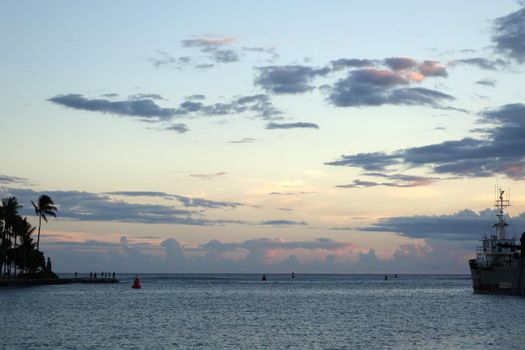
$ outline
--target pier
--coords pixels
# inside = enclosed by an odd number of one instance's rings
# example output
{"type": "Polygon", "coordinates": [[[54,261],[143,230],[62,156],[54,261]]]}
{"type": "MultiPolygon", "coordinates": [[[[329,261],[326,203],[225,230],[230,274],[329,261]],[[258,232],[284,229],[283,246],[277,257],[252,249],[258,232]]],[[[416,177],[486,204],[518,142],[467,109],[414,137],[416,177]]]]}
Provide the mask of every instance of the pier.
{"type": "Polygon", "coordinates": [[[119,283],[119,280],[116,278],[97,278],[99,279],[91,278],[61,278],[57,279],[0,279],[0,287],[17,286],[28,286],[47,285],[70,284],[79,283],[102,284],[106,284],[119,283]]]}

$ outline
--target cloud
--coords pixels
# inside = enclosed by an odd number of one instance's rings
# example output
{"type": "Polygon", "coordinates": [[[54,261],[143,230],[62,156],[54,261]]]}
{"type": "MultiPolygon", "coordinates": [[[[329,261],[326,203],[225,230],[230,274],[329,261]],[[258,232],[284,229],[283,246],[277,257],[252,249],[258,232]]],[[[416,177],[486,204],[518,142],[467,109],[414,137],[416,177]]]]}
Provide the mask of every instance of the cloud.
{"type": "Polygon", "coordinates": [[[182,203],[186,207],[192,207],[215,208],[233,208],[244,205],[238,202],[220,201],[215,201],[199,198],[190,198],[177,195],[173,196],[182,203]]]}
{"type": "Polygon", "coordinates": [[[0,173],[0,184],[6,185],[5,184],[9,185],[14,184],[27,184],[28,180],[27,178],[18,177],[14,176],[2,175],[0,173]]]}
{"type": "Polygon", "coordinates": [[[74,109],[113,114],[123,116],[129,116],[147,120],[166,120],[175,115],[175,109],[171,108],[163,108],[156,104],[153,99],[149,98],[130,99],[126,100],[114,101],[106,99],[89,99],[80,94],[67,94],[56,96],[48,99],[48,101],[74,109]]]}
{"type": "Polygon", "coordinates": [[[364,153],[352,155],[343,155],[337,160],[325,163],[329,165],[358,167],[368,171],[388,172],[388,170],[410,167],[415,168],[423,168],[435,174],[449,174],[465,177],[485,177],[503,174],[513,179],[525,179],[525,173],[525,122],[525,104],[508,104],[499,108],[485,111],[481,113],[480,123],[486,123],[487,127],[477,130],[485,134],[479,138],[467,137],[460,140],[442,142],[425,146],[408,148],[388,153],[384,152],[364,153]]]}
{"type": "Polygon", "coordinates": [[[437,179],[427,177],[397,174],[368,173],[364,173],[363,175],[368,176],[381,177],[389,179],[395,181],[386,182],[364,181],[358,180],[360,179],[355,180],[350,184],[342,185],[338,185],[335,187],[344,188],[362,188],[382,186],[389,187],[397,187],[404,188],[424,186],[429,185],[437,179]]]}
{"type": "Polygon", "coordinates": [[[252,138],[241,138],[243,139],[227,141],[227,143],[239,144],[246,143],[252,143],[256,142],[256,139],[252,138]]]}
{"type": "Polygon", "coordinates": [[[310,67],[298,65],[289,65],[287,66],[267,66],[257,68],[258,74],[255,80],[255,84],[270,92],[277,94],[295,94],[302,93],[315,89],[311,84],[313,79],[319,76],[324,76],[329,73],[329,69],[325,68],[317,69],[310,67]]]}
{"type": "Polygon", "coordinates": [[[171,131],[173,131],[181,134],[184,133],[188,132],[189,130],[186,124],[180,123],[175,123],[177,124],[173,124],[164,128],[164,130],[171,131]]]}
{"type": "Polygon", "coordinates": [[[312,194],[316,192],[308,191],[301,191],[299,192],[271,192],[270,195],[287,196],[294,196],[301,195],[312,194]]]}
{"type": "Polygon", "coordinates": [[[241,47],[242,51],[248,52],[265,53],[271,56],[268,60],[269,62],[273,62],[280,58],[280,55],[277,53],[275,48],[255,47],[241,47]]]}
{"type": "Polygon", "coordinates": [[[198,178],[206,180],[209,180],[214,178],[221,177],[228,174],[229,173],[225,172],[222,171],[220,172],[208,174],[190,174],[191,177],[198,178]]]}
{"type": "Polygon", "coordinates": [[[525,62],[525,7],[506,16],[495,19],[495,25],[492,39],[496,46],[497,51],[521,63],[525,62]]]}
{"type": "Polygon", "coordinates": [[[74,109],[132,117],[145,122],[154,122],[164,124],[161,130],[175,131],[182,134],[189,130],[186,125],[181,123],[166,125],[171,119],[193,116],[205,116],[210,117],[214,116],[235,115],[250,113],[255,117],[267,120],[281,119],[282,112],[274,107],[267,95],[261,94],[234,97],[228,102],[224,103],[204,104],[205,95],[192,95],[188,97],[176,108],[165,108],[158,105],[155,100],[164,99],[158,94],[137,94],[126,100],[116,100],[99,98],[91,99],[79,94],[66,94],[49,98],[48,101],[74,109]]]}
{"type": "Polygon", "coordinates": [[[329,65],[333,71],[336,71],[348,68],[359,68],[370,67],[375,66],[377,62],[373,60],[364,59],[356,58],[341,58],[337,60],[330,61],[329,65]]]}
{"type": "MultiPolygon", "coordinates": [[[[164,223],[194,225],[209,225],[231,223],[240,223],[236,221],[220,220],[209,220],[202,218],[202,212],[178,208],[173,206],[154,204],[144,204],[132,203],[114,199],[111,195],[164,197],[169,196],[176,198],[188,208],[198,207],[203,208],[231,208],[241,204],[230,202],[219,202],[196,198],[165,194],[161,192],[128,192],[124,191],[107,194],[73,191],[45,191],[53,200],[58,207],[58,217],[71,220],[90,221],[110,221],[140,223],[164,223]]],[[[0,188],[1,196],[11,195],[16,196],[21,204],[25,206],[22,210],[23,215],[33,215],[35,211],[27,204],[34,200],[42,193],[27,189],[0,188]]]]}
{"type": "MultiPolygon", "coordinates": [[[[189,247],[174,238],[167,238],[159,244],[143,243],[134,243],[132,239],[122,236],[119,242],[105,242],[93,240],[80,242],[44,241],[42,243],[47,255],[51,256],[56,271],[105,271],[109,268],[121,273],[168,272],[249,272],[261,271],[270,272],[290,272],[291,267],[297,270],[312,269],[314,273],[319,260],[312,263],[301,262],[292,252],[315,252],[332,256],[341,252],[347,252],[351,254],[355,248],[355,244],[337,241],[327,238],[319,238],[307,241],[286,241],[282,239],[259,238],[247,240],[240,242],[222,242],[216,239],[211,240],[196,247],[189,247]],[[244,257],[233,259],[227,256],[227,253],[235,253],[244,257]],[[276,252],[280,252],[282,257],[277,256],[276,252]]],[[[334,272],[333,266],[325,266],[324,272],[334,272]]]]}
{"type": "Polygon", "coordinates": [[[187,95],[186,100],[190,101],[199,100],[204,100],[206,99],[205,95],[201,94],[194,94],[189,96],[188,97],[187,95]]]}
{"type": "MultiPolygon", "coordinates": [[[[130,99],[139,100],[144,99],[161,100],[165,100],[163,97],[158,94],[148,93],[150,94],[139,93],[137,94],[136,94],[129,96],[130,99]]],[[[109,95],[113,95],[111,94],[106,94],[109,95]]]]}
{"type": "Polygon", "coordinates": [[[451,66],[460,65],[473,65],[478,67],[482,69],[489,70],[493,71],[505,68],[508,66],[507,62],[501,59],[489,60],[484,58],[476,57],[477,58],[460,59],[454,60],[449,63],[451,66]]]}
{"type": "Polygon", "coordinates": [[[491,79],[483,79],[476,81],[476,84],[487,86],[494,87],[496,86],[496,81],[491,79]]]}
{"type": "Polygon", "coordinates": [[[394,71],[413,69],[417,64],[416,60],[406,57],[390,57],[392,58],[388,58],[384,59],[384,64],[394,71]]]}
{"type": "Polygon", "coordinates": [[[221,37],[217,38],[209,37],[204,38],[188,39],[181,41],[182,46],[186,48],[198,48],[204,52],[212,52],[220,49],[225,46],[235,43],[236,39],[232,37],[221,37]]]}
{"type": "Polygon", "coordinates": [[[239,56],[234,50],[228,49],[230,50],[218,50],[214,52],[214,60],[219,63],[228,63],[235,62],[239,61],[239,56]]]}
{"type": "MultiPolygon", "coordinates": [[[[157,197],[170,200],[174,199],[178,201],[184,205],[184,207],[198,207],[210,209],[221,208],[234,208],[242,205],[242,203],[227,201],[215,201],[201,198],[189,197],[179,195],[175,194],[169,194],[164,192],[148,191],[116,191],[114,192],[106,192],[105,194],[109,195],[113,195],[133,197],[157,197]]],[[[214,176],[220,176],[221,173],[218,173],[214,176]]]]}
{"type": "Polygon", "coordinates": [[[202,63],[204,64],[199,64],[195,65],[195,68],[198,69],[209,69],[214,67],[214,64],[206,63],[202,63]]]}
{"type": "Polygon", "coordinates": [[[419,72],[425,76],[426,77],[446,77],[449,75],[448,74],[445,67],[438,62],[436,61],[427,60],[422,62],[422,63],[418,65],[419,72]]]}
{"type": "Polygon", "coordinates": [[[308,224],[303,221],[297,222],[298,221],[288,220],[267,220],[269,221],[265,221],[261,222],[261,225],[284,226],[293,225],[306,225],[308,224]]]}
{"type": "MultiPolygon", "coordinates": [[[[378,106],[386,104],[399,105],[424,105],[434,107],[442,107],[441,102],[446,101],[455,100],[452,96],[431,89],[420,87],[407,87],[412,81],[416,81],[408,75],[398,72],[379,69],[368,68],[354,70],[349,72],[347,77],[339,80],[332,86],[328,88],[328,101],[334,105],[341,107],[378,106]]],[[[430,69],[424,73],[429,74],[430,69]]]]}
{"type": "MultiPolygon", "coordinates": [[[[492,232],[492,225],[496,220],[494,210],[487,209],[477,212],[467,209],[448,215],[422,216],[410,216],[385,218],[381,219],[376,223],[366,227],[360,227],[359,230],[368,231],[393,232],[412,238],[418,238],[442,240],[475,241],[479,240],[485,235],[489,236],[492,232]]],[[[518,227],[525,225],[525,213],[521,213],[518,217],[512,219],[513,226],[518,227]]],[[[509,229],[508,235],[512,238],[512,233],[509,229]]]]}
{"type": "Polygon", "coordinates": [[[306,128],[319,129],[318,125],[314,123],[303,122],[287,123],[279,123],[271,122],[266,125],[266,129],[272,130],[273,129],[285,129],[302,128],[306,128]]]}
{"type": "MultiPolygon", "coordinates": [[[[208,54],[208,58],[217,63],[230,63],[239,61],[239,54],[234,49],[224,48],[234,43],[236,39],[232,37],[221,37],[217,38],[213,37],[206,37],[204,38],[188,39],[180,41],[184,48],[197,48],[202,52],[208,54]]],[[[196,68],[210,68],[209,64],[196,65],[196,68]]]]}
{"type": "MultiPolygon", "coordinates": [[[[151,64],[157,68],[164,66],[174,66],[179,69],[190,64],[192,60],[191,57],[187,56],[174,57],[167,52],[161,50],[157,50],[157,56],[148,58],[148,60],[151,64]]],[[[109,97],[115,97],[113,96],[106,96],[109,97]]]]}
{"type": "Polygon", "coordinates": [[[204,104],[200,98],[197,102],[195,99],[187,99],[182,103],[179,106],[174,113],[178,116],[188,116],[192,114],[198,114],[204,116],[221,116],[231,114],[239,114],[247,112],[251,112],[255,114],[255,116],[264,119],[280,119],[279,116],[282,112],[274,107],[267,95],[261,94],[255,94],[257,95],[240,96],[236,96],[226,103],[204,104]]]}

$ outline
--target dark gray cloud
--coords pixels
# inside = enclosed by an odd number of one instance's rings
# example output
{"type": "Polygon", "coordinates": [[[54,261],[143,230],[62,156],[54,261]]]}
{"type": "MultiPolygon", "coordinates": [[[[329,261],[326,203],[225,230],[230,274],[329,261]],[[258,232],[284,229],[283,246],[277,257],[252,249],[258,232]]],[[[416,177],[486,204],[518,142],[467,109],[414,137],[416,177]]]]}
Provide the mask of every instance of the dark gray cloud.
{"type": "Polygon", "coordinates": [[[239,55],[233,50],[230,49],[226,50],[218,50],[214,52],[214,60],[219,63],[228,63],[235,62],[239,61],[239,55]]]}
{"type": "MultiPolygon", "coordinates": [[[[139,223],[161,223],[195,225],[211,225],[231,223],[240,223],[239,221],[219,220],[208,220],[202,217],[202,212],[178,208],[171,206],[155,204],[138,204],[118,200],[107,194],[73,191],[45,191],[53,200],[58,208],[58,217],[71,220],[90,221],[109,221],[139,223]]],[[[42,193],[29,189],[0,188],[1,196],[11,195],[16,196],[20,204],[24,206],[21,212],[25,215],[34,215],[34,211],[30,205],[31,201],[39,197],[42,193]]],[[[199,199],[190,199],[179,195],[178,201],[187,201],[186,207],[215,208],[221,207],[232,207],[231,203],[210,201],[199,199]]],[[[162,192],[135,192],[139,196],[162,196],[162,192]]],[[[126,195],[125,190],[118,195],[126,195]]],[[[126,192],[130,195],[134,192],[126,192]]]]}
{"type": "MultiPolygon", "coordinates": [[[[202,38],[182,40],[181,43],[184,48],[197,48],[202,52],[208,54],[207,58],[217,63],[230,63],[239,61],[239,55],[236,50],[226,47],[232,44],[236,40],[233,38],[226,37],[222,38],[202,38]]],[[[194,66],[197,68],[211,68],[210,65],[205,63],[204,66],[201,64],[194,66]]]]}
{"type": "Polygon", "coordinates": [[[392,181],[383,182],[355,180],[352,183],[344,185],[338,185],[335,187],[344,188],[362,188],[382,186],[389,187],[399,187],[404,188],[424,186],[429,185],[437,179],[427,177],[398,174],[369,173],[368,173],[364,173],[363,176],[369,176],[386,178],[392,181]]]}
{"type": "Polygon", "coordinates": [[[371,60],[369,59],[344,58],[336,60],[330,61],[330,66],[333,71],[336,71],[349,68],[357,68],[372,67],[376,65],[378,61],[371,60]]]}
{"type": "MultiPolygon", "coordinates": [[[[148,58],[148,60],[151,64],[157,68],[164,66],[173,66],[180,69],[190,64],[191,62],[191,57],[187,56],[174,57],[167,52],[161,50],[157,50],[157,56],[148,58]]],[[[111,97],[110,95],[106,97],[111,97]]]]}
{"type": "Polygon", "coordinates": [[[386,104],[401,105],[424,105],[434,107],[442,107],[441,102],[455,100],[452,96],[430,89],[419,87],[405,87],[411,82],[408,78],[401,74],[393,71],[374,69],[358,69],[350,72],[347,77],[339,80],[331,87],[328,88],[328,101],[336,106],[342,107],[377,106],[386,104]]]}
{"type": "Polygon", "coordinates": [[[394,71],[411,69],[414,68],[417,64],[416,60],[406,57],[390,57],[392,58],[388,58],[384,59],[384,64],[394,71]]]}
{"type": "Polygon", "coordinates": [[[505,68],[508,66],[507,62],[501,59],[490,60],[485,58],[475,57],[477,58],[458,59],[450,62],[450,65],[454,66],[455,65],[473,65],[478,67],[482,69],[489,70],[493,71],[505,68]]]}
{"type": "Polygon", "coordinates": [[[484,133],[483,137],[477,138],[468,137],[460,140],[450,141],[418,147],[414,147],[395,151],[390,153],[381,152],[346,155],[341,156],[338,160],[325,163],[328,165],[358,167],[368,171],[375,171],[387,173],[390,168],[422,167],[436,174],[449,174],[465,177],[484,177],[502,174],[514,179],[521,179],[525,178],[525,118],[525,104],[508,104],[496,109],[486,111],[482,113],[480,121],[488,126],[478,130],[484,133]]]}
{"type": "Polygon", "coordinates": [[[261,225],[284,226],[293,225],[306,225],[308,224],[303,221],[297,222],[298,221],[287,220],[283,219],[281,220],[269,220],[261,222],[261,225]]]}
{"type": "Polygon", "coordinates": [[[494,34],[492,39],[496,46],[497,51],[521,63],[525,62],[525,7],[506,16],[498,18],[495,21],[494,34]]]}
{"type": "Polygon", "coordinates": [[[231,115],[245,113],[253,113],[255,117],[257,117],[268,120],[273,119],[280,119],[282,112],[274,107],[268,95],[262,94],[255,94],[257,95],[241,96],[234,97],[234,98],[228,102],[224,103],[207,104],[203,103],[201,99],[197,101],[194,99],[188,99],[179,105],[179,106],[174,113],[178,116],[187,116],[191,114],[198,114],[204,116],[216,116],[231,115]]]}
{"type": "Polygon", "coordinates": [[[186,207],[191,207],[214,208],[233,208],[244,205],[241,203],[237,202],[221,201],[217,201],[209,200],[201,198],[191,198],[178,195],[173,196],[182,203],[186,207]]]}
{"type": "Polygon", "coordinates": [[[64,106],[75,109],[95,112],[108,113],[123,116],[129,116],[149,120],[166,120],[175,115],[176,110],[172,108],[163,108],[156,104],[154,100],[150,98],[134,99],[115,101],[104,99],[89,99],[80,94],[66,94],[56,96],[48,99],[48,101],[64,106]]]}
{"type": "MultiPolygon", "coordinates": [[[[140,93],[136,94],[129,96],[130,99],[137,100],[147,99],[158,100],[165,100],[163,97],[158,94],[154,94],[150,93],[148,94],[143,93],[140,93]]],[[[106,95],[110,95],[112,94],[108,94],[106,95]]]]}
{"type": "Polygon", "coordinates": [[[482,85],[486,86],[495,87],[497,82],[495,81],[497,80],[487,79],[483,79],[476,81],[476,84],[482,85]]]}
{"type": "Polygon", "coordinates": [[[197,207],[209,209],[222,208],[234,208],[242,205],[242,203],[227,201],[216,201],[200,198],[188,197],[175,194],[169,194],[164,192],[148,191],[117,191],[113,192],[107,192],[104,194],[110,195],[114,195],[134,197],[158,197],[166,199],[174,199],[178,201],[184,205],[184,207],[197,207]]]}
{"type": "Polygon", "coordinates": [[[314,123],[304,122],[284,123],[279,123],[271,122],[266,125],[266,129],[272,130],[273,129],[287,129],[302,128],[306,128],[319,129],[318,125],[314,123]]]}
{"type": "Polygon", "coordinates": [[[192,95],[188,96],[187,95],[186,100],[192,101],[195,100],[204,100],[206,99],[205,95],[201,94],[194,94],[192,95]]]}
{"type": "Polygon", "coordinates": [[[101,96],[109,98],[115,98],[119,96],[118,94],[114,93],[104,93],[106,94],[102,94],[101,96]]]}
{"type": "Polygon", "coordinates": [[[189,131],[189,130],[186,124],[181,123],[177,123],[165,127],[164,130],[177,132],[178,133],[185,133],[189,131]]]}
{"type": "Polygon", "coordinates": [[[267,66],[257,68],[258,74],[255,80],[255,84],[270,92],[277,94],[294,94],[303,93],[314,89],[311,83],[314,78],[327,75],[331,70],[327,68],[318,69],[306,66],[296,65],[289,65],[287,66],[267,66]]]}
{"type": "MultiPolygon", "coordinates": [[[[250,112],[252,116],[268,120],[281,119],[282,112],[274,107],[269,97],[263,94],[244,96],[237,96],[225,103],[204,104],[205,96],[201,95],[194,95],[190,96],[176,108],[165,108],[158,105],[154,100],[164,99],[158,94],[135,95],[126,100],[117,100],[97,98],[91,99],[79,94],[66,94],[49,98],[48,101],[77,110],[84,110],[93,112],[106,113],[136,118],[142,121],[167,123],[171,119],[177,117],[196,116],[213,116],[236,115],[250,112]]],[[[188,131],[185,124],[174,124],[163,127],[163,129],[182,133],[188,131]]]]}
{"type": "Polygon", "coordinates": [[[27,184],[28,180],[27,178],[18,177],[14,176],[2,175],[0,173],[0,184],[6,185],[19,184],[27,184]]]}
{"type": "Polygon", "coordinates": [[[447,77],[448,73],[445,67],[438,62],[436,61],[426,60],[424,61],[418,65],[418,69],[420,73],[426,77],[447,77]]]}
{"type": "Polygon", "coordinates": [[[181,41],[182,46],[186,48],[197,48],[205,52],[212,52],[220,49],[227,45],[232,43],[236,40],[233,38],[226,37],[217,39],[211,38],[207,38],[187,39],[181,41]]]}
{"type": "Polygon", "coordinates": [[[197,69],[210,69],[214,67],[216,65],[209,63],[205,63],[201,64],[198,64],[194,66],[197,69]]]}
{"type": "MultiPolygon", "coordinates": [[[[479,212],[475,212],[471,210],[466,209],[450,215],[415,216],[383,218],[373,225],[359,228],[359,230],[370,231],[393,232],[412,238],[418,238],[444,240],[479,240],[485,235],[489,236],[492,232],[492,225],[496,220],[494,210],[488,209],[479,212]]],[[[525,213],[521,213],[518,217],[512,219],[513,226],[522,228],[525,224],[525,213]]],[[[509,238],[516,234],[511,228],[508,232],[509,238]]]]}

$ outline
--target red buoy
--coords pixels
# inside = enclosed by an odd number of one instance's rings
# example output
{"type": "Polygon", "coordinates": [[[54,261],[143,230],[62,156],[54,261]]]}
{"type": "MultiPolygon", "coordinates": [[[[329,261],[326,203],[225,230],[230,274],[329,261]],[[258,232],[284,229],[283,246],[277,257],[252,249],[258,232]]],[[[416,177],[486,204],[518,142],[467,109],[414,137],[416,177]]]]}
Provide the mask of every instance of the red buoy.
{"type": "Polygon", "coordinates": [[[138,277],[138,274],[135,278],[133,283],[132,286],[133,289],[140,289],[141,287],[140,281],[138,277]]]}

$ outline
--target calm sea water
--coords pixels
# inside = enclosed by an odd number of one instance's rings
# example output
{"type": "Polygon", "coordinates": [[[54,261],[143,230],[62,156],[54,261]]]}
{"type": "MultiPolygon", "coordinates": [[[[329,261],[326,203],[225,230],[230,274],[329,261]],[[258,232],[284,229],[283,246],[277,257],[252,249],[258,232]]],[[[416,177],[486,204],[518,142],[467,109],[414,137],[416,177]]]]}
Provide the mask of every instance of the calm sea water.
{"type": "Polygon", "coordinates": [[[268,275],[268,282],[260,282],[260,275],[214,274],[155,275],[141,275],[142,290],[131,290],[133,275],[120,275],[121,283],[104,285],[79,284],[17,288],[0,288],[0,348],[5,349],[246,349],[253,348],[284,349],[525,349],[525,298],[508,296],[473,295],[469,276],[400,275],[385,281],[383,275],[298,275],[294,280],[287,275],[268,275]]]}

